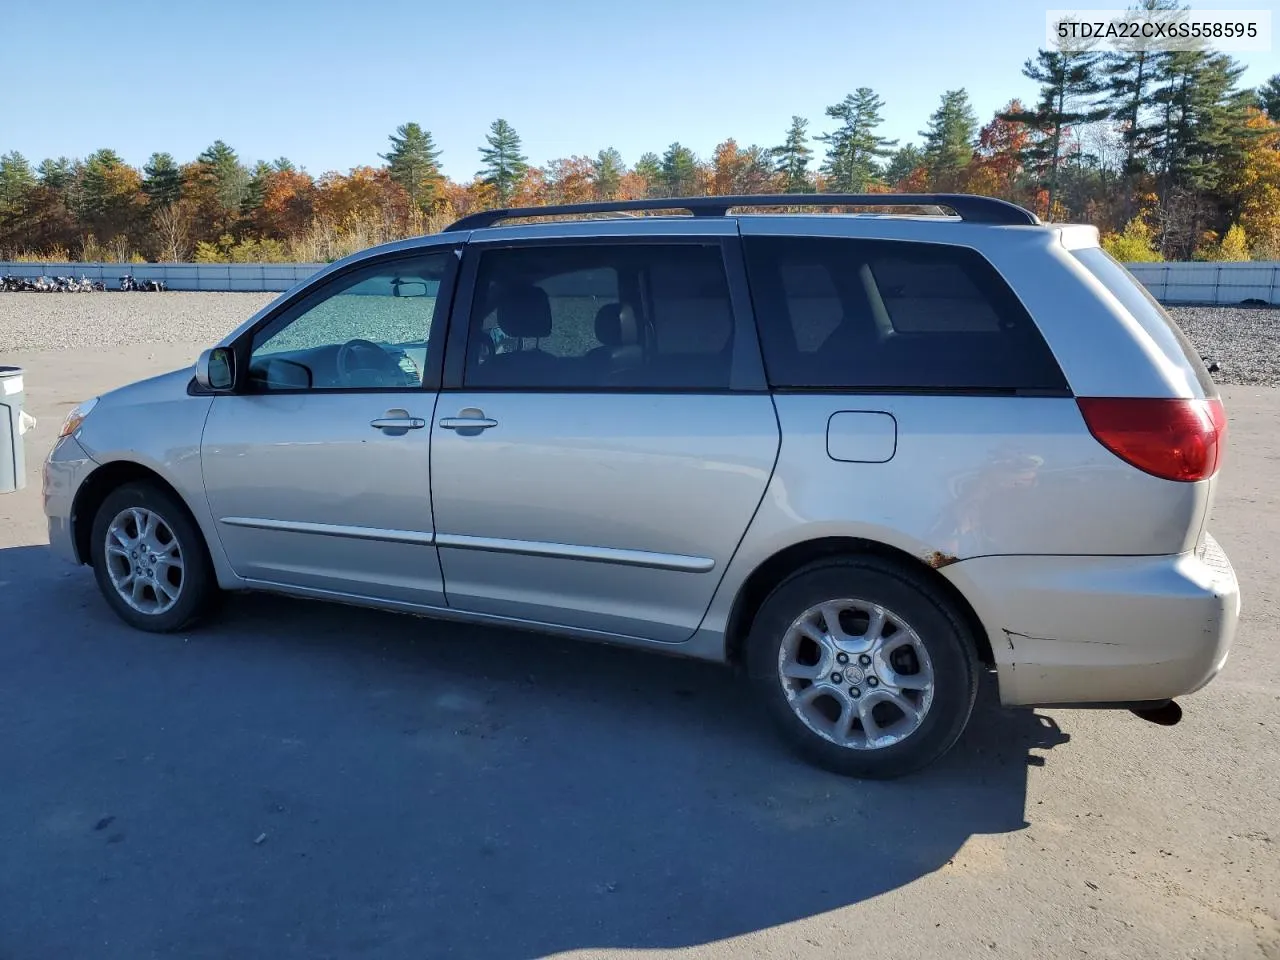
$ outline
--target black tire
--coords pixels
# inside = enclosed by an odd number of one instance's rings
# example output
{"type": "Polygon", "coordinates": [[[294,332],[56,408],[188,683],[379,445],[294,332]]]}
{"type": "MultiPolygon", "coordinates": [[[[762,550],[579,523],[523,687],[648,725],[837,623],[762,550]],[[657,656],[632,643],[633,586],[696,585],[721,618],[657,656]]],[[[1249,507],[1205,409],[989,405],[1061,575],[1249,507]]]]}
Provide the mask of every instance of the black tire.
{"type": "Polygon", "coordinates": [[[920,769],[941,757],[960,738],[972,712],[980,676],[973,634],[951,601],[923,576],[907,566],[875,555],[842,557],[815,562],[791,574],[768,595],[754,619],[747,643],[746,658],[749,675],[758,695],[785,741],[800,755],[817,766],[842,775],[874,779],[896,778],[920,769]],[[844,746],[814,731],[793,708],[779,670],[780,653],[788,630],[801,615],[817,605],[838,598],[855,598],[881,606],[914,631],[932,664],[933,683],[932,699],[915,729],[898,742],[875,748],[844,746]]]}
{"type": "MultiPolygon", "coordinates": [[[[160,633],[174,632],[190,626],[209,610],[219,593],[216,578],[203,536],[185,506],[168,491],[152,483],[137,482],[124,485],[107,495],[94,518],[91,536],[91,560],[98,585],[109,606],[127,623],[141,630],[160,633]],[[107,546],[108,531],[115,517],[132,507],[142,508],[158,516],[178,543],[182,564],[176,598],[167,609],[152,613],[135,609],[117,589],[108,565],[107,546]]],[[[161,596],[154,588],[149,588],[153,599],[161,596]]],[[[126,558],[116,558],[113,563],[130,563],[126,558]]]]}

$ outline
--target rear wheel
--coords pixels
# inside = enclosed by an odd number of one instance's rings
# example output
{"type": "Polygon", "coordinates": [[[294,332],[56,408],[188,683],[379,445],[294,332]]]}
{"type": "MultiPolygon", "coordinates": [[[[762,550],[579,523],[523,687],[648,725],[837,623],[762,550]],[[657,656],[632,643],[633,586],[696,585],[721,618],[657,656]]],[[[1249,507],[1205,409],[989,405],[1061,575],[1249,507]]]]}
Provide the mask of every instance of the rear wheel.
{"type": "Polygon", "coordinates": [[[134,627],[152,632],[171,632],[191,625],[206,611],[218,590],[203,536],[183,505],[164,489],[150,483],[131,483],[109,493],[94,518],[91,540],[91,558],[98,585],[109,605],[121,618],[134,627]]]}
{"type": "Polygon", "coordinates": [[[875,556],[823,560],[800,570],[782,582],[764,601],[752,626],[747,652],[749,672],[758,692],[784,738],[805,758],[836,773],[867,778],[892,778],[920,769],[943,755],[959,738],[971,714],[979,680],[973,637],[951,602],[914,570],[875,556]]]}

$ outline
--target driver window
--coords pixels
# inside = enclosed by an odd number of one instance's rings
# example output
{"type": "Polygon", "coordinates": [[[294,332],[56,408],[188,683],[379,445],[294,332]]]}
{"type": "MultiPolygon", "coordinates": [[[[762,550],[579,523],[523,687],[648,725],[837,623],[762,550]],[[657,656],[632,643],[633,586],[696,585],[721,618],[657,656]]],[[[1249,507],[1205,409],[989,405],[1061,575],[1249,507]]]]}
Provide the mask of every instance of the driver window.
{"type": "Polygon", "coordinates": [[[317,298],[310,297],[255,334],[249,364],[249,382],[255,390],[359,389],[420,388],[440,285],[453,255],[452,251],[380,262],[334,280],[317,298]]]}

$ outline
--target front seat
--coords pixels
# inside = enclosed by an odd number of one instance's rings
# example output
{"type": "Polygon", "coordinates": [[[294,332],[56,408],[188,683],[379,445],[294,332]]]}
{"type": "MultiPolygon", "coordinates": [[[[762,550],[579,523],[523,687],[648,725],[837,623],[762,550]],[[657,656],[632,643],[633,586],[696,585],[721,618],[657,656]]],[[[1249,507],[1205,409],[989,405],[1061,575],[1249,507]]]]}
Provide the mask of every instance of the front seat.
{"type": "Polygon", "coordinates": [[[552,334],[552,316],[547,292],[531,284],[506,288],[499,296],[496,308],[496,324],[505,336],[517,341],[517,350],[493,354],[475,368],[475,377],[478,382],[487,384],[525,386],[552,385],[556,383],[559,364],[557,357],[539,348],[536,340],[552,334]],[[528,338],[536,342],[530,348],[524,344],[528,338]]]}
{"type": "Polygon", "coordinates": [[[639,329],[634,310],[630,305],[623,303],[605,304],[598,310],[594,323],[595,338],[602,344],[588,351],[586,359],[590,369],[598,375],[605,376],[617,371],[635,368],[643,363],[643,350],[640,344],[639,329]]]}

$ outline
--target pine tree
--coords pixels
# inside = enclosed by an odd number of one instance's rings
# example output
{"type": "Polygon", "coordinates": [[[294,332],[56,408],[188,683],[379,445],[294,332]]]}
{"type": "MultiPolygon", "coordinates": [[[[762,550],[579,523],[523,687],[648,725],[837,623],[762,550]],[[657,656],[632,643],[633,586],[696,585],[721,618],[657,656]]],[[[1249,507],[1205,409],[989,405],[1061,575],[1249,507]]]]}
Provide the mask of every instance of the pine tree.
{"type": "Polygon", "coordinates": [[[907,144],[898,149],[890,158],[884,172],[884,180],[891,188],[895,187],[919,168],[925,165],[925,152],[913,144],[907,144]]]}
{"type": "Polygon", "coordinates": [[[1159,86],[1153,95],[1160,108],[1162,127],[1151,152],[1159,168],[1159,188],[1162,224],[1162,251],[1187,256],[1194,251],[1208,222],[1222,217],[1211,195],[1221,185],[1226,171],[1238,165],[1250,136],[1247,113],[1252,95],[1235,89],[1244,68],[1227,55],[1198,50],[1186,50],[1169,53],[1158,76],[1159,86]]]}
{"type": "Polygon", "coordinates": [[[664,196],[672,197],[692,194],[695,190],[697,174],[697,159],[691,150],[678,142],[673,142],[667,149],[661,160],[659,180],[664,196]]]}
{"type": "Polygon", "coordinates": [[[622,157],[616,149],[611,147],[600,150],[594,162],[593,182],[597,200],[614,199],[618,192],[625,169],[622,157]]]}
{"type": "Polygon", "coordinates": [[[177,201],[181,197],[182,183],[181,172],[173,157],[168,153],[152,153],[144,168],[143,190],[154,206],[163,207],[177,201]]]}
{"type": "Polygon", "coordinates": [[[1002,119],[1026,124],[1039,134],[1038,140],[1026,151],[1025,160],[1041,172],[1040,178],[1048,193],[1047,216],[1052,217],[1057,196],[1065,133],[1072,126],[1099,120],[1107,115],[1108,109],[1095,104],[1092,99],[1102,91],[1102,84],[1098,74],[1099,56],[1094,52],[1064,49],[1058,50],[1040,49],[1036,59],[1026,61],[1022,73],[1029,79],[1041,84],[1040,99],[1034,109],[999,115],[1002,119]]]}
{"type": "Polygon", "coordinates": [[[213,187],[218,203],[226,214],[233,214],[239,211],[248,187],[249,173],[240,162],[234,150],[223,141],[218,140],[199,155],[196,162],[201,171],[201,176],[209,181],[213,187]]]}
{"type": "Polygon", "coordinates": [[[931,115],[927,129],[919,133],[924,139],[924,156],[931,183],[935,189],[955,189],[961,171],[972,161],[978,125],[966,89],[944,91],[939,108],[931,115]]]}
{"type": "Polygon", "coordinates": [[[500,118],[494,121],[486,138],[487,146],[480,148],[483,166],[479,174],[483,182],[495,189],[500,204],[507,207],[517,187],[528,169],[527,158],[521,154],[521,140],[515,130],[506,120],[500,118]]]}
{"type": "Polygon", "coordinates": [[[296,172],[297,167],[286,157],[282,156],[271,162],[271,166],[274,171],[278,173],[291,173],[296,172]]]}
{"type": "Polygon", "coordinates": [[[645,184],[646,193],[650,196],[656,195],[659,189],[662,175],[661,160],[655,152],[646,152],[639,158],[634,167],[634,172],[645,184]]]}
{"type": "Polygon", "coordinates": [[[807,144],[807,119],[793,115],[784,143],[771,151],[775,164],[775,169],[783,178],[783,190],[788,193],[804,193],[812,190],[812,179],[808,170],[808,165],[813,151],[807,144]]]}
{"type": "MultiPolygon", "coordinates": [[[[1155,102],[1153,95],[1157,73],[1166,54],[1149,50],[1144,43],[1121,41],[1118,52],[1103,57],[1102,66],[1105,77],[1105,104],[1109,111],[1109,117],[1117,123],[1125,154],[1121,174],[1123,185],[1122,220],[1127,223],[1133,214],[1133,198],[1137,180],[1147,173],[1150,156],[1158,128],[1153,117],[1155,102]]],[[[1179,0],[1141,0],[1137,11],[1147,14],[1147,19],[1158,22],[1164,19],[1162,15],[1179,9],[1179,0]]]]}
{"type": "Polygon", "coordinates": [[[838,104],[826,108],[826,115],[842,122],[836,130],[819,136],[818,140],[829,145],[822,170],[829,175],[831,189],[841,192],[860,192],[876,178],[879,160],[890,155],[898,142],[885,139],[876,134],[876,129],[882,122],[881,112],[884,103],[870,88],[860,87],[838,104]]]}
{"type": "Polygon", "coordinates": [[[36,171],[41,184],[51,190],[60,192],[67,190],[74,180],[75,173],[72,161],[64,156],[56,159],[49,158],[42,161],[36,171]]]}
{"type": "Polygon", "coordinates": [[[270,178],[275,172],[272,165],[264,161],[258,161],[251,172],[244,198],[241,205],[241,216],[248,216],[262,206],[270,178]]]}
{"type": "Polygon", "coordinates": [[[1274,122],[1280,123],[1280,74],[1275,74],[1268,81],[1258,88],[1257,93],[1258,100],[1262,108],[1274,122]]]}
{"type": "Polygon", "coordinates": [[[25,209],[29,194],[36,184],[36,180],[29,163],[23,155],[15,150],[0,156],[0,220],[17,216],[25,209]]]}
{"type": "Polygon", "coordinates": [[[391,148],[387,154],[379,155],[387,162],[391,179],[402,187],[416,206],[425,212],[429,209],[438,193],[443,181],[439,167],[440,151],[436,148],[431,134],[416,123],[410,122],[399,126],[394,134],[389,137],[391,148]]]}

